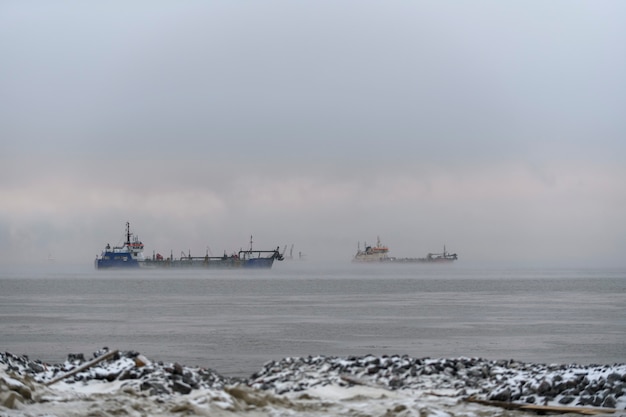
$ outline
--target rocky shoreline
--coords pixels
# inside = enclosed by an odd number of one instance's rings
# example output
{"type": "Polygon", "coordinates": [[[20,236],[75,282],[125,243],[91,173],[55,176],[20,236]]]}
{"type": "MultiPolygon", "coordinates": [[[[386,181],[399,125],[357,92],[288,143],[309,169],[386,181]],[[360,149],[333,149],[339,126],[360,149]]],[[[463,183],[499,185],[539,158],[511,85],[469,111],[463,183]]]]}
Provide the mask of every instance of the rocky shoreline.
{"type": "Polygon", "coordinates": [[[329,386],[346,387],[361,385],[397,392],[407,390],[424,391],[459,399],[468,398],[509,403],[577,407],[597,407],[621,410],[626,410],[626,364],[603,365],[537,364],[508,360],[495,361],[477,358],[430,359],[405,356],[386,356],[334,357],[316,356],[287,358],[266,363],[261,370],[247,378],[230,378],[208,368],[190,367],[175,363],[152,362],[139,353],[131,351],[110,351],[106,348],[93,353],[93,359],[108,355],[107,359],[78,372],[80,366],[88,362],[83,354],[70,354],[63,364],[50,364],[9,353],[0,353],[0,406],[11,409],[36,400],[33,392],[39,387],[58,386],[93,386],[92,392],[97,392],[99,383],[118,383],[121,389],[131,389],[150,397],[163,398],[189,395],[198,390],[224,391],[236,386],[259,392],[266,392],[278,396],[329,386]],[[62,378],[72,372],[76,374],[62,378]]]}
{"type": "Polygon", "coordinates": [[[253,387],[265,390],[271,389],[279,393],[303,390],[319,384],[344,384],[357,383],[372,384],[392,390],[407,389],[445,389],[454,391],[455,397],[470,396],[487,400],[528,404],[582,406],[626,409],[626,365],[554,365],[532,364],[515,361],[493,361],[475,358],[437,359],[418,359],[405,356],[331,358],[319,357],[289,358],[266,364],[261,371],[253,375],[248,382],[253,387]]]}

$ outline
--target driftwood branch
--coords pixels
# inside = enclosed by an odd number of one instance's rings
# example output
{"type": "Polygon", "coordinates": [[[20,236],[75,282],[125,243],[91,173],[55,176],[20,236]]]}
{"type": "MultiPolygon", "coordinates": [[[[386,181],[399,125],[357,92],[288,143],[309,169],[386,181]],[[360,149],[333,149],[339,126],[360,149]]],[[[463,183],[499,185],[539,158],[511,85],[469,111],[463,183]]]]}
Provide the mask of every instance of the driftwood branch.
{"type": "Polygon", "coordinates": [[[102,361],[110,358],[117,354],[118,354],[119,350],[114,350],[96,358],[69,372],[63,375],[53,379],[44,384],[47,386],[49,386],[66,378],[76,374],[97,364],[102,361]]]}
{"type": "Polygon", "coordinates": [[[546,405],[524,404],[513,403],[500,401],[484,400],[473,397],[467,397],[464,401],[477,403],[485,405],[501,407],[507,409],[514,409],[526,411],[532,411],[543,414],[548,413],[576,413],[586,415],[590,415],[613,414],[619,410],[607,408],[581,407],[551,406],[546,405]]]}
{"type": "Polygon", "coordinates": [[[350,375],[342,374],[344,375],[340,375],[340,377],[343,381],[356,385],[367,386],[367,387],[384,389],[389,390],[389,388],[378,384],[371,383],[367,381],[360,379],[357,378],[350,375]]]}

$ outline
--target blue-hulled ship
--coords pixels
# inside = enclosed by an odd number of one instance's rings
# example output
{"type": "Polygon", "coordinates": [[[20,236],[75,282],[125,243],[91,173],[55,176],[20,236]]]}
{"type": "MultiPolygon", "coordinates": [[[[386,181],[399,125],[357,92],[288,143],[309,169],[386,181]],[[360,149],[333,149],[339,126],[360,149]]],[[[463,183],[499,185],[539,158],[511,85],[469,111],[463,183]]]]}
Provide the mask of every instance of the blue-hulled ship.
{"type": "Polygon", "coordinates": [[[111,247],[111,245],[107,244],[100,257],[96,257],[95,264],[96,269],[117,268],[139,268],[145,260],[143,253],[144,246],[142,242],[130,232],[130,227],[129,222],[127,222],[125,235],[126,239],[122,246],[117,246],[111,247]]]}
{"type": "Polygon", "coordinates": [[[280,252],[278,247],[273,250],[255,250],[252,246],[252,235],[250,241],[250,248],[230,255],[216,256],[209,256],[208,252],[203,256],[192,256],[188,254],[181,253],[180,258],[174,258],[173,254],[167,257],[157,253],[150,258],[146,258],[143,253],[144,245],[137,237],[131,233],[128,221],[126,227],[126,240],[122,246],[112,247],[108,244],[100,257],[96,257],[95,265],[96,269],[117,268],[188,268],[199,269],[222,268],[271,268],[275,260],[281,261],[285,258],[280,252]]]}

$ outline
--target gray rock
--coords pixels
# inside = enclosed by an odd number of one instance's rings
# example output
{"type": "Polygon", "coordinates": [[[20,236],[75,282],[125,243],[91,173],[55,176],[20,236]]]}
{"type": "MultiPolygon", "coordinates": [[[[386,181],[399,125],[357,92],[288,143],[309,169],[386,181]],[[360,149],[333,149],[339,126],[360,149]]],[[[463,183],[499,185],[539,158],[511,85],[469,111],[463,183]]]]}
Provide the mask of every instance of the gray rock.
{"type": "Polygon", "coordinates": [[[77,363],[81,363],[85,361],[84,354],[82,353],[69,353],[67,359],[68,362],[77,363]]]}
{"type": "Polygon", "coordinates": [[[602,407],[611,408],[615,408],[617,404],[617,401],[615,397],[611,394],[604,399],[604,400],[601,405],[602,407]]]}
{"type": "Polygon", "coordinates": [[[607,376],[607,381],[611,383],[617,382],[621,381],[626,382],[626,375],[621,375],[618,373],[613,372],[607,376]]]}
{"type": "Polygon", "coordinates": [[[45,371],[45,367],[41,364],[37,362],[29,362],[28,364],[28,368],[35,373],[40,373],[45,371]]]}
{"type": "Polygon", "coordinates": [[[537,388],[536,392],[540,395],[545,395],[549,394],[552,388],[551,384],[547,381],[545,379],[541,381],[541,382],[537,388]]]}
{"type": "Polygon", "coordinates": [[[184,395],[189,394],[192,390],[191,386],[181,381],[174,381],[172,384],[172,390],[179,393],[184,395]]]}
{"type": "Polygon", "coordinates": [[[170,394],[170,391],[161,383],[157,381],[146,381],[141,384],[140,389],[140,390],[144,391],[148,390],[150,395],[155,395],[170,394]]]}
{"type": "Polygon", "coordinates": [[[493,393],[489,396],[489,400],[496,401],[509,402],[511,399],[511,390],[508,388],[503,389],[503,390],[493,393]]]}

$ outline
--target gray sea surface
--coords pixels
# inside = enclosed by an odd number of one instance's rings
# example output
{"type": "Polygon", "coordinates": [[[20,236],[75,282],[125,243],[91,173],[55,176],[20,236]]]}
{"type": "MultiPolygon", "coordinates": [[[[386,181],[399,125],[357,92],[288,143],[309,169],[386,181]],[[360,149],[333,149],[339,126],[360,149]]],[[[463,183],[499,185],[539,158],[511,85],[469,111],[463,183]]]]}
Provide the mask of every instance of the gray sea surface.
{"type": "Polygon", "coordinates": [[[265,362],[291,356],[407,355],[420,358],[473,357],[543,363],[612,364],[626,362],[626,269],[589,269],[466,267],[461,262],[451,265],[356,265],[348,262],[328,264],[294,260],[275,263],[271,270],[243,270],[169,271],[165,270],[97,271],[89,267],[68,267],[60,265],[0,269],[0,350],[52,363],[63,362],[69,353],[84,353],[86,357],[102,347],[138,351],[152,360],[210,368],[226,376],[248,377],[260,369],[265,362]]]}

